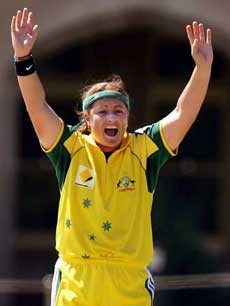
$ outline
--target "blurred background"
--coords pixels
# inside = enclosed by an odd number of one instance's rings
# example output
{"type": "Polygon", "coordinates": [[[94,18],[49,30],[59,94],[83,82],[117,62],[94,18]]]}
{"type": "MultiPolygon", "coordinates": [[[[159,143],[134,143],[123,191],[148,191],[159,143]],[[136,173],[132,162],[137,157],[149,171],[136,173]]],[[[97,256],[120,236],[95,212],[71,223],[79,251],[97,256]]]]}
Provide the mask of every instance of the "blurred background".
{"type": "MultiPolygon", "coordinates": [[[[130,130],[157,121],[173,109],[179,96],[192,72],[193,64],[184,26],[194,20],[201,21],[213,30],[214,63],[212,76],[206,100],[197,120],[180,147],[178,156],[169,162],[162,170],[153,206],[152,217],[156,255],[150,267],[153,276],[202,274],[230,272],[230,142],[229,138],[230,126],[229,80],[230,76],[230,2],[226,0],[181,1],[155,0],[106,0],[31,1],[0,1],[0,72],[0,221],[0,306],[45,306],[45,299],[40,290],[33,287],[48,274],[52,274],[57,255],[55,251],[55,230],[59,193],[54,171],[46,156],[42,153],[23,104],[16,80],[10,36],[10,22],[17,9],[27,7],[34,12],[36,22],[39,26],[39,36],[33,51],[39,74],[46,91],[48,102],[67,123],[76,124],[75,106],[80,103],[81,89],[86,85],[105,78],[113,73],[120,74],[126,83],[132,102],[132,116],[130,122],[130,130]],[[27,280],[32,283],[28,292],[18,285],[12,290],[4,286],[11,279],[27,280]]],[[[229,306],[230,289],[220,287],[203,289],[163,290],[156,292],[155,305],[162,306],[189,305],[229,306]]]]}

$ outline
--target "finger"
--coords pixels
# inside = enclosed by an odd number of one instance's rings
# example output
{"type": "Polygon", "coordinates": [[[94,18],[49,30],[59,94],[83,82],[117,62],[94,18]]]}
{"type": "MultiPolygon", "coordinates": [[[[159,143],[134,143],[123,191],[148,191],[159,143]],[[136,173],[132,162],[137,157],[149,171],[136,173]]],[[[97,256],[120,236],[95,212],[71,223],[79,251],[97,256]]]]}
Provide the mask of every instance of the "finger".
{"type": "Polygon", "coordinates": [[[205,42],[205,34],[204,27],[202,23],[200,23],[199,26],[199,38],[201,42],[205,42]]]}
{"type": "Polygon", "coordinates": [[[19,10],[17,11],[16,20],[16,29],[18,30],[20,28],[21,22],[22,14],[21,10],[19,10]]]}
{"type": "Polygon", "coordinates": [[[199,37],[199,27],[197,22],[195,20],[193,23],[193,31],[194,39],[198,39],[199,37]]]}
{"type": "Polygon", "coordinates": [[[16,30],[16,16],[14,16],[12,17],[11,26],[11,32],[15,32],[16,30]]]}
{"type": "Polygon", "coordinates": [[[28,15],[27,22],[28,24],[32,24],[33,22],[33,13],[31,12],[30,11],[28,15]]]}
{"type": "Polygon", "coordinates": [[[35,41],[38,35],[38,25],[34,25],[33,29],[32,30],[33,41],[35,41]]]}
{"type": "Polygon", "coordinates": [[[194,40],[193,31],[191,25],[187,25],[186,28],[187,36],[191,46],[192,46],[194,40]]]}
{"type": "Polygon", "coordinates": [[[212,34],[211,29],[207,29],[206,34],[206,40],[207,44],[211,45],[212,43],[212,34]]]}
{"type": "Polygon", "coordinates": [[[28,10],[29,9],[25,8],[23,10],[21,22],[21,27],[27,24],[28,16],[28,10]]]}
{"type": "Polygon", "coordinates": [[[198,39],[194,39],[193,46],[193,52],[194,54],[198,53],[198,47],[199,43],[198,45],[198,39]]]}

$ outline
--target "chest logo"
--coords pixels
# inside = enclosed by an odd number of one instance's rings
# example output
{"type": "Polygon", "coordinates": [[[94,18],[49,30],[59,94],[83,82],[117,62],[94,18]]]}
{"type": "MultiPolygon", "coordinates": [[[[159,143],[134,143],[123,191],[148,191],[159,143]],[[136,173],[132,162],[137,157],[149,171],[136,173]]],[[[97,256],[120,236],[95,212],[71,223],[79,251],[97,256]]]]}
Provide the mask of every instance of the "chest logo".
{"type": "Polygon", "coordinates": [[[120,192],[128,191],[132,191],[135,190],[135,185],[136,181],[132,179],[127,176],[123,176],[125,177],[120,178],[118,182],[117,183],[117,188],[118,188],[120,192]]]}
{"type": "Polygon", "coordinates": [[[95,181],[95,174],[94,170],[82,165],[80,165],[77,171],[77,172],[74,183],[77,185],[85,187],[92,189],[94,187],[95,181]]]}

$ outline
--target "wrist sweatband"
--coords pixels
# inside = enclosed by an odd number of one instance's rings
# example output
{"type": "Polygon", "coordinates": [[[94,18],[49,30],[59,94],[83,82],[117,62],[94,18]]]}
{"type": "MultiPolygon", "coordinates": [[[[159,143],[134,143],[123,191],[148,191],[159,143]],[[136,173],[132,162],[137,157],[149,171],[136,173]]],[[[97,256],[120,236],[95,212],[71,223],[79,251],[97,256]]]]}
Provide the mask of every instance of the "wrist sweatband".
{"type": "Polygon", "coordinates": [[[123,102],[129,111],[130,107],[129,100],[129,97],[119,92],[110,90],[105,90],[103,91],[97,92],[91,95],[85,99],[83,101],[83,111],[87,110],[89,107],[91,105],[96,101],[100,99],[108,98],[112,98],[117,99],[123,102]]]}
{"type": "Polygon", "coordinates": [[[27,76],[35,72],[36,70],[35,63],[33,58],[32,55],[29,56],[23,59],[18,58],[20,59],[15,58],[15,66],[16,72],[18,76],[27,76]]]}

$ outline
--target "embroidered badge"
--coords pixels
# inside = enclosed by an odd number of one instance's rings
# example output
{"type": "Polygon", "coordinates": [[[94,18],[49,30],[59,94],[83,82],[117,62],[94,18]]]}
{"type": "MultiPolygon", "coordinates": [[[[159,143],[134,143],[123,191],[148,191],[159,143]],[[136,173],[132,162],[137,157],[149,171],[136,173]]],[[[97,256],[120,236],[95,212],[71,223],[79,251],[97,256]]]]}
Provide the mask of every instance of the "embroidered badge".
{"type": "Polygon", "coordinates": [[[112,223],[108,221],[105,222],[104,221],[102,227],[104,231],[108,231],[109,232],[110,231],[112,227],[112,223]]]}
{"type": "Polygon", "coordinates": [[[96,236],[93,234],[89,234],[91,235],[88,235],[89,240],[94,241],[96,240],[96,236]]]}
{"type": "Polygon", "coordinates": [[[68,218],[67,220],[66,218],[65,224],[66,228],[70,229],[70,228],[72,225],[72,221],[68,218]]]}
{"type": "Polygon", "coordinates": [[[83,200],[83,204],[82,202],[84,208],[88,208],[92,205],[91,200],[90,200],[87,198],[83,200]]]}
{"type": "Polygon", "coordinates": [[[127,191],[131,191],[135,190],[135,180],[131,179],[127,176],[123,176],[125,177],[120,178],[117,184],[117,188],[122,192],[127,191]]]}

